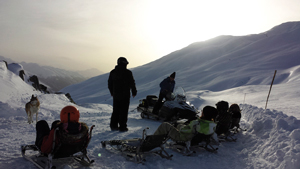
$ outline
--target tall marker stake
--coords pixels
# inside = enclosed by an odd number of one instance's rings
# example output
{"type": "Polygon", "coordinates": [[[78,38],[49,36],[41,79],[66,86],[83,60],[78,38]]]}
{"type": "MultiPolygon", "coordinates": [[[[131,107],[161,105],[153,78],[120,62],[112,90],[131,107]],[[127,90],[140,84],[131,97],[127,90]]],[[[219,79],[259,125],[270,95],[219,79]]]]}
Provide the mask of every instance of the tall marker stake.
{"type": "Polygon", "coordinates": [[[275,71],[272,82],[270,87],[269,92],[266,103],[265,110],[267,107],[267,105],[269,97],[273,83],[276,75],[277,70],[275,70],[275,71]]]}

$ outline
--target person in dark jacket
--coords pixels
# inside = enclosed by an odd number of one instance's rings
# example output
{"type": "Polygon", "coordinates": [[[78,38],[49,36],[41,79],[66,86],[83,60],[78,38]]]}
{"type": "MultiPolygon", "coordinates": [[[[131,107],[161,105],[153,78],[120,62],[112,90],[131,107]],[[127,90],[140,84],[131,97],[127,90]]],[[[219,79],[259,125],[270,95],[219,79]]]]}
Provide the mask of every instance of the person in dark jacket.
{"type": "Polygon", "coordinates": [[[232,128],[236,127],[236,130],[237,132],[240,127],[239,122],[240,124],[241,114],[241,110],[238,104],[232,104],[229,108],[229,112],[231,113],[232,117],[232,122],[230,128],[230,129],[234,129],[232,128]]]}
{"type": "Polygon", "coordinates": [[[216,118],[217,125],[216,130],[216,132],[218,136],[222,134],[227,135],[229,131],[232,121],[232,117],[230,112],[228,111],[229,107],[229,103],[226,101],[219,101],[216,105],[218,112],[218,116],[216,118]]]}
{"type": "Polygon", "coordinates": [[[153,109],[152,113],[158,115],[159,111],[159,110],[162,106],[162,102],[165,97],[165,100],[168,100],[167,95],[168,94],[172,93],[174,89],[175,85],[175,78],[176,72],[173,72],[170,76],[164,79],[160,84],[160,92],[158,100],[153,109]]]}
{"type": "Polygon", "coordinates": [[[111,130],[128,131],[127,124],[128,116],[128,112],[130,101],[130,91],[131,89],[132,96],[135,97],[137,93],[137,90],[135,85],[135,81],[134,79],[131,71],[127,69],[127,64],[129,63],[126,58],[122,57],[119,57],[117,63],[118,65],[111,71],[109,77],[108,82],[108,86],[110,93],[113,98],[113,112],[111,117],[110,126],[111,130]]]}

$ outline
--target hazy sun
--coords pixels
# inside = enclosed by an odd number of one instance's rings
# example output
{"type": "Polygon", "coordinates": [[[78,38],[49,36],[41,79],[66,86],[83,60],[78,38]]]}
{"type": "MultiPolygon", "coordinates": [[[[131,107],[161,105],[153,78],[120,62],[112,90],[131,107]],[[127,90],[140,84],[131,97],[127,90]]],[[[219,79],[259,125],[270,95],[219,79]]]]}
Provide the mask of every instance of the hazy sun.
{"type": "Polygon", "coordinates": [[[201,41],[205,40],[214,36],[216,31],[216,27],[208,25],[214,25],[215,20],[217,16],[212,12],[209,11],[205,6],[200,0],[196,1],[183,1],[165,0],[163,1],[152,1],[149,6],[145,22],[145,26],[146,32],[149,38],[155,41],[158,41],[158,45],[163,47],[163,50],[169,51],[173,51],[184,47],[194,42],[201,41]]]}
{"type": "MultiPolygon", "coordinates": [[[[162,50],[173,51],[184,47],[192,43],[209,39],[217,36],[226,34],[233,31],[234,28],[238,29],[237,25],[241,25],[245,19],[249,19],[244,15],[242,15],[244,9],[245,11],[249,4],[243,4],[237,0],[220,1],[218,0],[207,1],[199,0],[190,0],[180,1],[168,0],[158,1],[154,0],[148,3],[148,11],[145,12],[146,16],[144,22],[146,33],[149,39],[157,42],[157,45],[162,46],[162,50]],[[246,8],[239,8],[234,5],[243,6],[246,8]]],[[[235,34],[240,34],[237,30],[235,34]]]]}

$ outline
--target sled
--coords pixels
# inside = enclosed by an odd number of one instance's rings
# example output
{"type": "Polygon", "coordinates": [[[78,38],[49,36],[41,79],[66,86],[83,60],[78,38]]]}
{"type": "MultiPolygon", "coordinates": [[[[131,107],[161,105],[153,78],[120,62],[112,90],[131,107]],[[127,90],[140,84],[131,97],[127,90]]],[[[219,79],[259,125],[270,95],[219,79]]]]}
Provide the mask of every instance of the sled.
{"type": "Polygon", "coordinates": [[[231,130],[230,130],[225,134],[218,135],[219,142],[235,142],[237,141],[237,137],[235,132],[231,130]]]}
{"type": "Polygon", "coordinates": [[[198,134],[193,137],[192,140],[190,140],[186,142],[178,141],[174,140],[168,144],[169,148],[173,149],[182,154],[185,156],[190,156],[194,154],[201,149],[203,149],[209,152],[216,153],[218,149],[219,143],[215,142],[212,138],[212,135],[206,135],[198,133],[198,134]]]}
{"type": "Polygon", "coordinates": [[[164,145],[168,139],[169,138],[165,135],[147,135],[145,130],[150,128],[147,128],[143,130],[143,134],[142,138],[137,138],[122,140],[114,140],[102,141],[101,143],[103,148],[107,148],[107,145],[113,149],[111,150],[115,150],[122,153],[127,159],[133,161],[137,163],[142,163],[146,161],[145,156],[150,154],[154,154],[158,155],[163,158],[170,159],[172,158],[172,155],[170,155],[165,151],[164,146],[164,145]]]}
{"type": "Polygon", "coordinates": [[[162,106],[157,115],[152,113],[154,107],[158,99],[157,96],[153,95],[149,95],[145,98],[147,99],[140,100],[140,103],[137,108],[137,111],[141,113],[141,117],[144,119],[150,119],[160,121],[166,121],[170,122],[175,121],[181,119],[188,119],[192,120],[196,119],[196,115],[199,113],[197,109],[191,104],[188,102],[186,102],[186,98],[184,89],[181,87],[177,87],[173,95],[172,93],[168,101],[164,101],[162,106]]]}
{"type": "Polygon", "coordinates": [[[238,127],[235,127],[229,130],[235,134],[239,133],[241,131],[247,131],[247,129],[238,127]]]}
{"type": "Polygon", "coordinates": [[[36,145],[22,145],[21,148],[21,153],[23,157],[27,160],[31,162],[36,166],[41,169],[55,169],[57,165],[58,166],[63,164],[67,162],[72,162],[76,161],[80,163],[81,165],[85,166],[89,166],[93,164],[94,160],[90,160],[90,159],[87,154],[87,150],[86,149],[91,139],[92,135],[92,131],[94,127],[94,125],[93,125],[84,137],[78,141],[70,142],[70,140],[66,141],[61,138],[60,143],[59,145],[55,146],[56,136],[57,132],[59,131],[59,127],[58,127],[54,130],[56,130],[54,134],[52,150],[50,154],[44,154],[40,151],[36,145]],[[69,144],[66,146],[64,145],[69,144]]]}

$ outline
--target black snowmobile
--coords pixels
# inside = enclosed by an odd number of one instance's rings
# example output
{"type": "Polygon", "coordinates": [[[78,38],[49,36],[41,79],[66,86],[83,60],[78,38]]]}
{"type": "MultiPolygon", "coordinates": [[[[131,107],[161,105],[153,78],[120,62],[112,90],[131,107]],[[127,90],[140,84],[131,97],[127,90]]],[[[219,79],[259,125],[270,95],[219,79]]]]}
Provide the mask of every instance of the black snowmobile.
{"type": "Polygon", "coordinates": [[[154,95],[149,95],[145,98],[147,99],[140,100],[140,103],[137,108],[137,111],[141,113],[141,117],[144,118],[152,119],[156,120],[171,121],[169,122],[176,121],[182,119],[188,119],[189,121],[193,120],[197,118],[198,111],[193,105],[186,101],[186,97],[184,89],[181,87],[176,87],[175,92],[168,95],[168,100],[163,102],[163,105],[159,111],[158,115],[152,113],[154,107],[158,99],[158,97],[154,95]]]}

